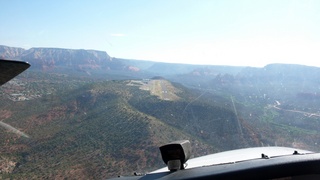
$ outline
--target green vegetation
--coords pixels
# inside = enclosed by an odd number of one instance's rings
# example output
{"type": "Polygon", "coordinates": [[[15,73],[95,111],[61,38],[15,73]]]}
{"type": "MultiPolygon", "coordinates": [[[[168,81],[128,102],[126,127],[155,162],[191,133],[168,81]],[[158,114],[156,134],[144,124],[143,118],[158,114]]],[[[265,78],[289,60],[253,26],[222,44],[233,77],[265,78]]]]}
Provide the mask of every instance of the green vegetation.
{"type": "MultiPolygon", "coordinates": [[[[0,131],[1,136],[4,137],[0,142],[2,146],[1,155],[11,153],[15,155],[10,158],[17,164],[11,174],[5,173],[3,177],[18,178],[48,178],[63,177],[78,178],[83,177],[100,179],[120,175],[127,175],[135,171],[145,171],[161,167],[163,164],[159,155],[159,146],[170,141],[181,139],[189,139],[198,146],[194,148],[196,156],[212,152],[213,148],[194,137],[164,123],[154,115],[139,111],[128,102],[141,92],[145,99],[151,96],[137,87],[127,86],[127,81],[110,81],[94,83],[88,82],[72,82],[56,82],[61,85],[68,84],[63,90],[57,85],[52,86],[60,90],[54,93],[45,95],[31,100],[19,101],[6,100],[8,104],[3,104],[2,109],[12,113],[2,120],[6,122],[28,134],[32,138],[28,139],[6,131],[0,131]]],[[[26,88],[35,88],[38,86],[27,86],[26,88]]]]}
{"type": "MultiPolygon", "coordinates": [[[[150,171],[163,166],[158,148],[162,144],[172,141],[184,139],[191,140],[194,157],[220,151],[246,147],[261,146],[286,146],[312,150],[319,150],[320,131],[318,110],[319,104],[314,93],[304,93],[297,95],[303,88],[297,89],[296,82],[283,76],[281,81],[274,75],[269,79],[263,76],[251,75],[259,72],[248,70],[237,75],[217,75],[207,81],[206,89],[193,83],[194,89],[185,87],[179,83],[169,82],[170,86],[165,85],[168,91],[173,91],[178,98],[173,100],[162,100],[148,91],[138,88],[144,83],[140,80],[115,80],[103,81],[99,79],[61,74],[49,74],[33,71],[23,74],[12,82],[0,88],[0,120],[20,130],[29,135],[29,139],[17,135],[5,129],[0,126],[0,164],[1,176],[5,178],[20,179],[71,178],[100,179],[122,175],[131,175],[134,171],[143,172],[150,171]]],[[[312,82],[304,82],[305,88],[313,91],[312,82]]],[[[158,91],[162,88],[158,82],[158,91]]],[[[191,87],[193,82],[188,82],[191,87]]],[[[203,78],[201,83],[206,82],[203,78]]]]}

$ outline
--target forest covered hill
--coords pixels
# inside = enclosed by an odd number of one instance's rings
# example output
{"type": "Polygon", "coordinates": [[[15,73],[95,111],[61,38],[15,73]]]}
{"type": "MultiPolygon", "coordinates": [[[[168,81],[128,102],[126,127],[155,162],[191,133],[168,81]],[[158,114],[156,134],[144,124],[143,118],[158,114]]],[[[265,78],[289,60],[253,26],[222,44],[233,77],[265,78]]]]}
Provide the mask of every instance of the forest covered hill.
{"type": "MultiPolygon", "coordinates": [[[[27,134],[29,138],[15,134],[1,127],[1,172],[4,177],[19,178],[60,178],[64,177],[75,178],[95,178],[99,179],[121,175],[129,175],[135,172],[147,172],[163,166],[158,147],[169,142],[182,139],[189,139],[192,143],[193,157],[221,151],[246,147],[275,145],[295,147],[314,150],[320,147],[312,141],[319,139],[318,114],[307,116],[302,113],[286,111],[300,106],[287,105],[282,99],[280,106],[274,103],[270,94],[267,99],[252,95],[255,89],[250,88],[232,92],[232,88],[235,84],[217,84],[215,91],[186,88],[180,84],[163,79],[94,81],[90,78],[75,77],[59,74],[48,74],[40,72],[26,72],[17,78],[1,87],[1,121],[14,127],[27,134]],[[161,93],[174,94],[176,98],[170,99],[162,99],[163,95],[153,93],[154,88],[161,93]],[[230,90],[216,92],[221,88],[230,90]],[[158,84],[151,81],[160,81],[158,84]],[[162,82],[166,87],[160,86],[162,82]],[[149,88],[144,87],[149,84],[149,88]]],[[[318,104],[314,102],[315,106],[306,110],[311,114],[318,104]]],[[[300,101],[311,101],[304,99],[300,101]]]]}

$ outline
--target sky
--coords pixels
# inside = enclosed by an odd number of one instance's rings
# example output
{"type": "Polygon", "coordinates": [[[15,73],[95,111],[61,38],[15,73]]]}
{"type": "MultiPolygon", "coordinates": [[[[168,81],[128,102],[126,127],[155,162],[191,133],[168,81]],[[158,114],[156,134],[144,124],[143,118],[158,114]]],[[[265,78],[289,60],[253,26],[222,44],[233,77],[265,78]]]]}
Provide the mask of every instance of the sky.
{"type": "Polygon", "coordinates": [[[0,30],[0,44],[28,49],[34,47],[50,47],[80,49],[90,49],[106,51],[112,57],[177,63],[200,64],[253,66],[260,67],[272,63],[282,63],[311,65],[320,67],[320,0],[314,0],[99,0],[84,1],[80,0],[34,0],[30,1],[20,0],[0,0],[0,16],[2,28],[0,30]]]}

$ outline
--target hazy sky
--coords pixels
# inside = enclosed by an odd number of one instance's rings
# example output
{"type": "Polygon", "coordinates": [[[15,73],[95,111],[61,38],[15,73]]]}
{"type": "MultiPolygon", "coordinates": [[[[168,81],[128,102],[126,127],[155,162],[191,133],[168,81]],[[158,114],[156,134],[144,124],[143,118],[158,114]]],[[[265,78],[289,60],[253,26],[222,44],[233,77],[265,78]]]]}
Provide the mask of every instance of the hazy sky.
{"type": "Polygon", "coordinates": [[[0,17],[1,21],[0,38],[0,44],[10,46],[27,48],[36,47],[54,47],[80,49],[93,49],[105,51],[113,57],[171,62],[178,62],[198,64],[239,65],[262,66],[269,63],[290,63],[320,66],[320,0],[267,0],[263,1],[255,0],[100,0],[83,1],[77,0],[0,0],[0,17]]]}

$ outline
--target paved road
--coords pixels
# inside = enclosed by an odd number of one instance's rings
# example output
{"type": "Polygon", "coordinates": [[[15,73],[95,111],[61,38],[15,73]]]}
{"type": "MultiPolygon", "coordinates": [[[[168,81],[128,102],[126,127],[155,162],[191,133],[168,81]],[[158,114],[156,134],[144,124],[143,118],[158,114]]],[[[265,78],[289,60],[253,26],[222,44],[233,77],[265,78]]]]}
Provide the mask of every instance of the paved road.
{"type": "Polygon", "coordinates": [[[277,106],[278,105],[273,105],[272,107],[276,109],[290,112],[300,113],[305,115],[309,117],[316,116],[316,117],[320,117],[320,115],[316,113],[304,112],[305,111],[291,110],[283,109],[277,106]]]}

